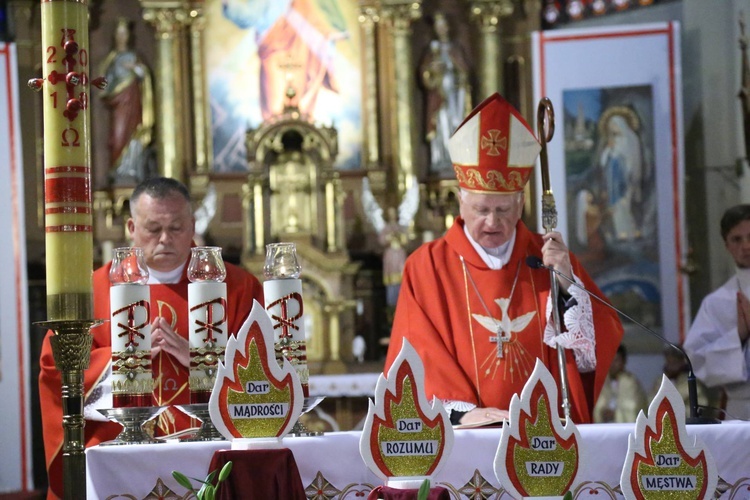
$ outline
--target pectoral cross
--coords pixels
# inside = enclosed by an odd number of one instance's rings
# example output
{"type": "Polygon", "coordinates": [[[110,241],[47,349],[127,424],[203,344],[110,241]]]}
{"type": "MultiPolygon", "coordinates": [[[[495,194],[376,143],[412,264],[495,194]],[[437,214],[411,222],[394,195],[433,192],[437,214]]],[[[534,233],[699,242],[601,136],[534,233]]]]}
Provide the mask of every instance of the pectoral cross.
{"type": "Polygon", "coordinates": [[[501,298],[495,300],[501,310],[501,314],[500,318],[495,318],[491,316],[485,316],[477,314],[472,315],[481,325],[494,334],[489,337],[489,341],[497,344],[496,355],[497,358],[503,358],[503,344],[510,343],[513,339],[513,334],[523,331],[527,326],[536,313],[535,311],[524,314],[516,318],[510,319],[508,312],[510,298],[501,298]]]}
{"type": "Polygon", "coordinates": [[[511,336],[506,334],[503,330],[501,326],[498,326],[497,332],[496,336],[490,336],[489,341],[497,344],[496,347],[497,352],[496,355],[497,358],[503,358],[503,345],[511,341],[511,336]]]}

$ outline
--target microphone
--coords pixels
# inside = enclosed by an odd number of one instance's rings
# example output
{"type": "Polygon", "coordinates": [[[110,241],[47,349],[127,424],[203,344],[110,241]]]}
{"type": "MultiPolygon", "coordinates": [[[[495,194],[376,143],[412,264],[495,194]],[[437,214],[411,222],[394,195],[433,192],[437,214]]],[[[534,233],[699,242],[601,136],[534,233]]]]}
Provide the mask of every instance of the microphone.
{"type": "Polygon", "coordinates": [[[690,411],[690,416],[686,418],[686,424],[712,424],[719,423],[719,420],[707,417],[699,416],[699,408],[697,400],[697,390],[696,379],[691,361],[685,350],[679,345],[669,341],[659,334],[614,306],[604,299],[595,294],[576,282],[571,278],[560,272],[550,266],[544,265],[542,259],[536,256],[531,255],[526,258],[526,265],[533,269],[546,269],[551,271],[588,295],[613,310],[668,346],[677,351],[683,356],[687,363],[688,369],[688,392],[690,411]]]}

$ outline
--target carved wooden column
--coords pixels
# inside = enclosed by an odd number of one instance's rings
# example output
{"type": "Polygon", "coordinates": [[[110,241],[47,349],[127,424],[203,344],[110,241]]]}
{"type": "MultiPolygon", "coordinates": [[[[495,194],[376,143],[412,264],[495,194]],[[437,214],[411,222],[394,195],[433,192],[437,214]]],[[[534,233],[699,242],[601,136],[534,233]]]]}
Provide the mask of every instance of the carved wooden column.
{"type": "Polygon", "coordinates": [[[388,21],[392,45],[392,59],[394,63],[394,81],[391,110],[396,113],[396,128],[392,131],[395,148],[393,158],[397,173],[397,184],[399,195],[403,194],[407,188],[417,181],[415,169],[415,150],[417,126],[415,122],[416,112],[414,106],[415,82],[411,40],[411,23],[422,16],[421,0],[384,0],[382,6],[382,17],[388,21]]]}
{"type": "Polygon", "coordinates": [[[472,17],[477,21],[480,32],[481,45],[479,71],[479,92],[478,99],[481,101],[495,92],[503,93],[503,63],[499,33],[499,26],[501,18],[512,14],[514,8],[511,0],[472,0],[471,5],[472,17]]]}
{"type": "Polygon", "coordinates": [[[184,35],[184,28],[189,21],[191,9],[185,0],[140,0],[143,11],[143,18],[155,27],[156,35],[156,89],[157,131],[156,138],[159,173],[185,182],[185,167],[189,159],[186,153],[187,145],[192,143],[189,109],[181,100],[188,94],[188,77],[184,70],[184,56],[188,53],[184,35]]]}
{"type": "Polygon", "coordinates": [[[362,28],[362,45],[363,49],[362,59],[363,85],[362,89],[363,95],[363,143],[365,166],[367,170],[378,167],[380,162],[380,156],[378,100],[378,78],[376,26],[380,19],[379,8],[369,2],[361,2],[359,21],[362,28]]]}

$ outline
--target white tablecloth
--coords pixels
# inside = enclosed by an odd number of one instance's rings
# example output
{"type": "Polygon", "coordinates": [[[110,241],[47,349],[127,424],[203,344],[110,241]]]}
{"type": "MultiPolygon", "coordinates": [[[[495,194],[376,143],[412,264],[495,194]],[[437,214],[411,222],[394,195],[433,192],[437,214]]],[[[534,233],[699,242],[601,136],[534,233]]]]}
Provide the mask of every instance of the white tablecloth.
{"type": "MultiPolygon", "coordinates": [[[[88,499],[126,498],[167,498],[171,493],[182,497],[186,492],[170,475],[175,469],[190,477],[205,478],[208,466],[214,451],[231,447],[227,441],[93,447],[87,450],[87,485],[88,499]]],[[[345,498],[349,499],[362,498],[372,487],[384,483],[366,468],[359,453],[360,432],[353,431],[327,434],[319,437],[287,437],[283,444],[293,451],[308,498],[316,499],[345,498]]],[[[501,488],[493,472],[493,462],[502,432],[500,428],[456,430],[454,448],[444,467],[433,480],[433,484],[447,487],[455,498],[511,498],[501,488]]],[[[619,478],[627,450],[628,436],[633,430],[633,424],[593,424],[578,426],[583,441],[580,448],[583,462],[574,493],[575,498],[619,498],[619,478]]],[[[719,486],[727,489],[721,498],[750,499],[750,424],[726,422],[718,425],[688,426],[688,434],[698,436],[707,446],[714,458],[721,478],[719,486]]]]}
{"type": "Polygon", "coordinates": [[[309,378],[309,388],[310,396],[343,397],[374,397],[375,389],[380,373],[360,373],[356,374],[318,375],[311,375],[309,378]]]}

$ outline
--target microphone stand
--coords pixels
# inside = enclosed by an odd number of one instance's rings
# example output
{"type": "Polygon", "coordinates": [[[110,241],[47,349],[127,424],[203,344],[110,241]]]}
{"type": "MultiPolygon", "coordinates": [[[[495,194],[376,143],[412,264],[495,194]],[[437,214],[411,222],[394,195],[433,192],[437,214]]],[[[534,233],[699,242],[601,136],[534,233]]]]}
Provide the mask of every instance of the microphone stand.
{"type": "MultiPolygon", "coordinates": [[[[541,147],[540,156],[542,184],[542,224],[547,234],[556,228],[557,222],[557,215],[554,197],[550,188],[549,171],[546,145],[552,138],[554,134],[554,110],[550,99],[544,96],[539,103],[537,114],[537,130],[541,147]],[[547,130],[545,134],[545,121],[547,125],[547,130]]],[[[557,349],[557,358],[561,384],[560,388],[563,412],[566,422],[570,422],[571,406],[569,396],[566,357],[564,347],[558,344],[557,349]]],[[[561,326],[560,313],[558,308],[559,292],[559,285],[556,273],[550,272],[551,287],[550,294],[554,330],[556,335],[561,335],[561,326]]]]}
{"type": "Polygon", "coordinates": [[[691,360],[684,349],[679,345],[669,341],[659,334],[611,304],[607,301],[587,289],[576,282],[571,278],[549,266],[544,265],[540,258],[534,256],[530,256],[525,260],[528,266],[535,269],[542,268],[549,270],[552,273],[563,278],[569,283],[618,313],[622,316],[638,326],[671,348],[676,350],[683,356],[687,363],[688,371],[687,382],[688,380],[688,393],[690,412],[690,416],[686,418],[686,424],[715,424],[720,423],[719,420],[708,417],[699,416],[699,410],[697,394],[697,384],[691,360]]]}

